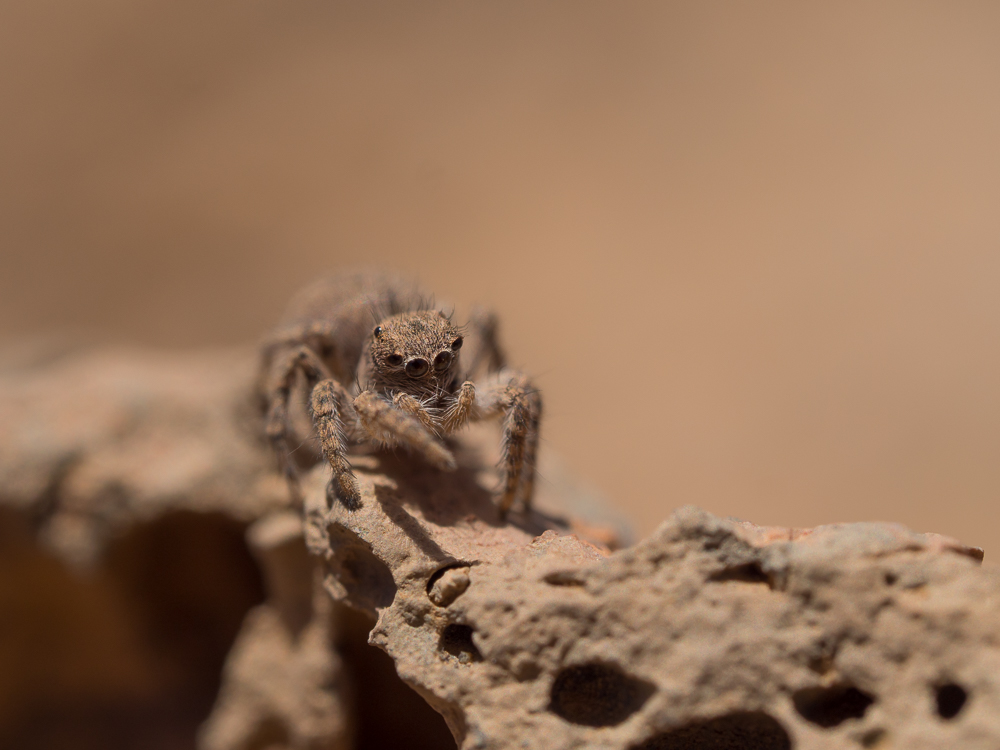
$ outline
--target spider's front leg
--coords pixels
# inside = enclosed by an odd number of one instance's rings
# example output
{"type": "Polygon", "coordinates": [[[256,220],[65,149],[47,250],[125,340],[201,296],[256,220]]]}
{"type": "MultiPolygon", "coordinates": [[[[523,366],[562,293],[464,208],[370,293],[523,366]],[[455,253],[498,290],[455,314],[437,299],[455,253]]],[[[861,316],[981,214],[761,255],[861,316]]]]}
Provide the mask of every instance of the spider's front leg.
{"type": "Polygon", "coordinates": [[[361,426],[371,440],[379,444],[390,446],[401,444],[422,455],[430,463],[441,470],[452,471],[457,467],[454,457],[429,428],[425,426],[419,418],[381,398],[375,392],[365,390],[354,399],[353,406],[361,426]]]}
{"type": "Polygon", "coordinates": [[[342,500],[347,508],[354,509],[360,506],[361,495],[358,483],[347,458],[347,446],[343,429],[342,414],[351,412],[350,398],[341,385],[333,379],[321,380],[313,389],[310,400],[310,409],[320,441],[323,453],[332,469],[333,476],[327,490],[328,501],[332,504],[334,494],[342,500]]]}
{"type": "Polygon", "coordinates": [[[534,487],[542,403],[540,394],[525,375],[509,370],[501,370],[478,399],[480,414],[502,413],[502,454],[500,466],[502,474],[503,490],[498,506],[501,516],[505,516],[515,502],[519,501],[525,510],[530,509],[534,487]]]}

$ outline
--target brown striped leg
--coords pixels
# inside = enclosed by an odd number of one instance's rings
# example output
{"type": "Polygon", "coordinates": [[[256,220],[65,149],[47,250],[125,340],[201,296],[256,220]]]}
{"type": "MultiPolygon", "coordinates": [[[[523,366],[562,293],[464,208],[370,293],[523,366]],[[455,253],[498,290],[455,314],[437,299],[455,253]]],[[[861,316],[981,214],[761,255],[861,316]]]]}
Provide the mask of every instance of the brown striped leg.
{"type": "Polygon", "coordinates": [[[470,379],[497,372],[506,365],[506,357],[499,343],[498,330],[498,318],[492,311],[482,308],[475,308],[472,313],[468,326],[469,333],[468,342],[462,353],[465,371],[470,379]]]}
{"type": "Polygon", "coordinates": [[[534,486],[536,456],[541,409],[541,396],[525,376],[512,371],[502,371],[481,399],[481,407],[484,414],[502,412],[502,451],[500,465],[503,489],[497,507],[504,517],[517,500],[526,509],[530,508],[534,486]]]}
{"type": "Polygon", "coordinates": [[[310,401],[312,418],[320,440],[322,451],[333,471],[333,475],[327,490],[327,496],[330,503],[337,497],[350,509],[360,508],[361,497],[358,483],[347,458],[347,447],[343,426],[343,414],[351,410],[349,397],[340,384],[331,379],[321,380],[313,389],[310,401]]]}
{"type": "Polygon", "coordinates": [[[296,373],[300,371],[304,374],[307,384],[310,388],[319,380],[328,377],[325,366],[315,353],[302,345],[286,352],[275,360],[266,400],[270,404],[265,423],[265,431],[278,459],[279,465],[287,480],[294,504],[302,506],[302,495],[298,469],[292,457],[289,442],[290,425],[289,410],[289,400],[296,373]]]}
{"type": "Polygon", "coordinates": [[[537,470],[537,453],[540,436],[540,424],[542,405],[540,396],[536,390],[534,408],[530,420],[525,442],[524,460],[521,472],[521,482],[518,492],[519,498],[525,510],[529,510],[531,507],[537,470]]]}

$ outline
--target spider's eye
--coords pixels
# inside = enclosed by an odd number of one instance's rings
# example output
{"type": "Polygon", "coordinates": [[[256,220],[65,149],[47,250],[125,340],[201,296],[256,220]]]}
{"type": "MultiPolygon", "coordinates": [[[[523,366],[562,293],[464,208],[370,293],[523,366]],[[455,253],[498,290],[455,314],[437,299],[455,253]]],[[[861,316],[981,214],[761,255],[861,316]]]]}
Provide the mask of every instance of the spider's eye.
{"type": "Polygon", "coordinates": [[[437,354],[434,360],[434,369],[437,371],[442,371],[447,369],[453,360],[454,355],[450,351],[444,350],[437,354]]]}
{"type": "Polygon", "coordinates": [[[425,374],[429,368],[429,364],[427,360],[422,358],[413,358],[406,363],[405,370],[408,376],[416,378],[425,374]]]}
{"type": "Polygon", "coordinates": [[[452,343],[451,348],[456,351],[462,348],[463,342],[463,337],[459,335],[452,343]]]}
{"type": "Polygon", "coordinates": [[[381,326],[376,326],[373,332],[374,337],[378,338],[381,334],[383,330],[381,326]]]}
{"type": "Polygon", "coordinates": [[[395,353],[390,355],[386,358],[386,362],[390,365],[397,366],[402,363],[403,359],[402,355],[395,353]]]}

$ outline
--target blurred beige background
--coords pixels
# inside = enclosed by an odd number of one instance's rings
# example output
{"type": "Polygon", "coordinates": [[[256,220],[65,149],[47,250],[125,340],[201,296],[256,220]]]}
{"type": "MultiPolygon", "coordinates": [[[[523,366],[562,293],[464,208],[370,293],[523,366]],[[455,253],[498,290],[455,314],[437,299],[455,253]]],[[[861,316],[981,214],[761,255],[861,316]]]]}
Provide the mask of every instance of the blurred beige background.
{"type": "Polygon", "coordinates": [[[621,506],[644,534],[682,502],[768,524],[807,526],[836,521],[890,519],[987,547],[987,560],[1000,553],[1000,11],[998,3],[754,3],[320,2],[316,0],[24,0],[0,5],[0,338],[67,329],[114,340],[180,346],[254,341],[274,320],[292,292],[314,275],[347,265],[376,264],[415,272],[440,298],[497,307],[514,361],[537,375],[547,399],[546,446],[621,506]]]}

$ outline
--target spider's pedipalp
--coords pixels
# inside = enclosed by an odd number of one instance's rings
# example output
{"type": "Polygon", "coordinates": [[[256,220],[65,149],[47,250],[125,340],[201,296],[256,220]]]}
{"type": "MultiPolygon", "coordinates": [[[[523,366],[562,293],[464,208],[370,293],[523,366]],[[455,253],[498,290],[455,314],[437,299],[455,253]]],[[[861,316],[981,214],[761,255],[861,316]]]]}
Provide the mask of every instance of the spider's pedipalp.
{"type": "Polygon", "coordinates": [[[457,465],[453,455],[419,419],[377,396],[374,392],[365,390],[354,400],[353,405],[361,426],[370,440],[385,446],[403,445],[420,454],[431,464],[443,470],[454,470],[457,465]]]}
{"type": "Polygon", "coordinates": [[[452,433],[465,426],[473,418],[476,398],[476,387],[472,381],[465,381],[460,388],[457,395],[446,409],[442,418],[442,426],[446,434],[452,433]]]}
{"type": "Polygon", "coordinates": [[[432,433],[437,431],[439,427],[435,418],[427,409],[423,403],[408,393],[398,392],[392,395],[392,401],[393,405],[408,414],[418,419],[425,428],[432,433]]]}

